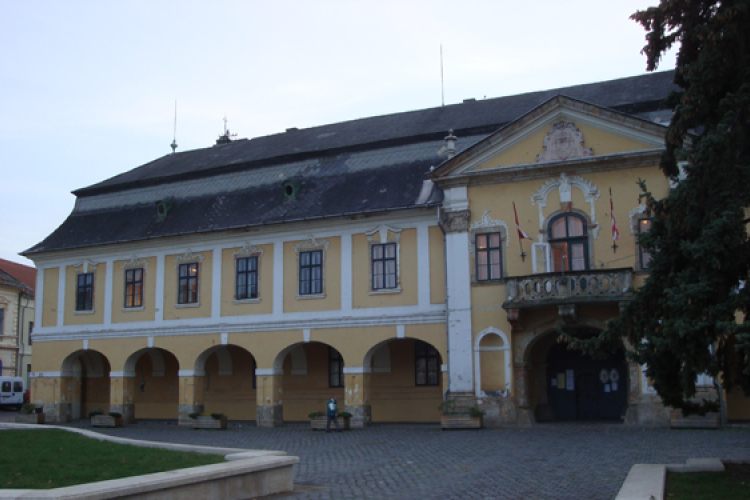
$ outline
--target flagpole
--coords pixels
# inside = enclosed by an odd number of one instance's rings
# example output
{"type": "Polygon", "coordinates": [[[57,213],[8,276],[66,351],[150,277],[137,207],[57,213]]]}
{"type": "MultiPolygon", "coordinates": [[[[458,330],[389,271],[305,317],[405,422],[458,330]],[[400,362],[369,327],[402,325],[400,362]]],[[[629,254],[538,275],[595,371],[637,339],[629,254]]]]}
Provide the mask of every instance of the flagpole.
{"type": "Polygon", "coordinates": [[[516,209],[514,201],[513,206],[516,225],[517,231],[519,238],[519,245],[521,253],[522,262],[525,262],[525,257],[526,255],[523,249],[522,242],[526,233],[522,234],[519,223],[516,209]]]}
{"type": "Polygon", "coordinates": [[[613,243],[612,247],[613,249],[613,253],[616,254],[617,246],[616,242],[619,237],[619,231],[617,228],[615,219],[614,215],[612,194],[611,187],[609,188],[610,206],[611,227],[612,231],[613,243]]]}

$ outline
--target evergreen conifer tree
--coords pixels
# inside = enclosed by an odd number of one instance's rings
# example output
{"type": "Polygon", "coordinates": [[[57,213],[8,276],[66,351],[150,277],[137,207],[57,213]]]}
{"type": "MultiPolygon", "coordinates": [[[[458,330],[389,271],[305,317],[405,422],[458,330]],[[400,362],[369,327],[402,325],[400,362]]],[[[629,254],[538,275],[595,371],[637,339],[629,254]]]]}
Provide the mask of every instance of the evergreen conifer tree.
{"type": "Polygon", "coordinates": [[[659,6],[636,12],[631,18],[645,27],[647,43],[644,48],[649,72],[656,69],[664,52],[679,45],[674,83],[679,87],[666,101],[674,113],[666,135],[666,150],[661,160],[660,169],[676,185],[664,199],[655,199],[641,181],[642,199],[652,220],[650,232],[640,237],[640,244],[653,255],[645,285],[634,292],[634,297],[601,335],[585,342],[567,337],[575,346],[593,354],[614,351],[625,337],[633,350],[628,357],[647,366],[647,374],[664,403],[687,414],[717,409],[716,402],[695,401],[697,375],[706,373],[715,377],[722,375],[725,387],[739,386],[750,395],[750,286],[745,286],[750,270],[750,244],[747,233],[750,202],[750,0],[662,0],[659,6]]]}

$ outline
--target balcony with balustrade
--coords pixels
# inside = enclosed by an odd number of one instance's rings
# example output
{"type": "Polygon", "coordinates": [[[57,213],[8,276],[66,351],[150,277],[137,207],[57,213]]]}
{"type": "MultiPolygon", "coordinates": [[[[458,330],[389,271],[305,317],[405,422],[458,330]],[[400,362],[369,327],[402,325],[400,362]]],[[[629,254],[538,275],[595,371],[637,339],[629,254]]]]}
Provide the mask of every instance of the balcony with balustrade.
{"type": "Polygon", "coordinates": [[[574,323],[576,318],[576,307],[585,304],[621,303],[632,300],[632,268],[619,268],[617,269],[595,269],[580,271],[557,272],[513,277],[506,280],[506,298],[502,306],[507,312],[509,321],[514,329],[520,329],[520,318],[523,310],[548,307],[557,307],[560,315],[566,323],[574,323]]]}

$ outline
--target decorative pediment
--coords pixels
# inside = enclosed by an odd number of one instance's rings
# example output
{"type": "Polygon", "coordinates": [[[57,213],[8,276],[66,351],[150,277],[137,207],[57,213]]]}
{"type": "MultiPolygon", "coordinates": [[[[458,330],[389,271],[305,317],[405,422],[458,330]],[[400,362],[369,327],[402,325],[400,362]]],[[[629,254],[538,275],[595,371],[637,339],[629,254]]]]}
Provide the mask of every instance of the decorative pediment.
{"type": "Polygon", "coordinates": [[[237,250],[232,253],[233,258],[243,257],[258,256],[258,257],[263,255],[263,249],[256,247],[249,242],[245,242],[243,246],[238,250],[237,250]]]}
{"type": "Polygon", "coordinates": [[[204,259],[203,255],[199,253],[198,254],[194,254],[191,249],[187,249],[185,253],[175,257],[175,267],[177,268],[181,263],[194,262],[202,263],[204,259]]]}
{"type": "Polygon", "coordinates": [[[331,242],[327,240],[317,240],[314,236],[310,235],[309,240],[299,243],[294,246],[294,250],[298,253],[301,251],[312,250],[320,249],[327,250],[331,242]]]}
{"type": "Polygon", "coordinates": [[[372,242],[372,237],[376,234],[378,234],[380,243],[384,243],[387,242],[388,232],[394,233],[395,237],[395,241],[399,243],[402,229],[397,229],[386,225],[382,225],[378,227],[366,232],[368,238],[368,242],[372,242]]]}
{"type": "Polygon", "coordinates": [[[574,187],[581,190],[587,203],[590,205],[590,216],[592,224],[591,230],[595,239],[598,239],[598,234],[600,226],[595,217],[595,201],[598,200],[601,194],[597,187],[590,182],[579,176],[568,177],[565,173],[562,173],[559,179],[550,179],[544,184],[532,195],[531,200],[532,205],[537,204],[539,208],[539,230],[543,232],[545,219],[543,210],[547,205],[547,200],[550,193],[556,189],[558,190],[561,203],[569,203],[572,199],[572,188],[574,187]]]}
{"type": "Polygon", "coordinates": [[[143,259],[139,259],[139,257],[134,254],[130,260],[123,263],[121,267],[122,269],[131,268],[141,268],[146,269],[148,265],[147,261],[143,259]]]}
{"type": "Polygon", "coordinates": [[[85,259],[78,263],[73,266],[78,273],[84,273],[95,272],[96,268],[99,263],[90,259],[85,259]]]}
{"type": "Polygon", "coordinates": [[[545,138],[543,145],[546,152],[537,156],[537,162],[562,161],[575,158],[587,157],[593,155],[591,148],[583,148],[583,136],[574,123],[570,122],[561,121],[554,124],[552,128],[545,138]]]}
{"type": "MultiPolygon", "coordinates": [[[[480,232],[484,230],[497,230],[500,228],[504,228],[504,234],[506,242],[506,247],[509,247],[510,238],[508,236],[508,225],[505,221],[492,219],[488,214],[491,210],[485,210],[480,220],[473,223],[469,228],[469,232],[480,232]]],[[[470,249],[473,253],[473,239],[470,239],[470,249]]]]}

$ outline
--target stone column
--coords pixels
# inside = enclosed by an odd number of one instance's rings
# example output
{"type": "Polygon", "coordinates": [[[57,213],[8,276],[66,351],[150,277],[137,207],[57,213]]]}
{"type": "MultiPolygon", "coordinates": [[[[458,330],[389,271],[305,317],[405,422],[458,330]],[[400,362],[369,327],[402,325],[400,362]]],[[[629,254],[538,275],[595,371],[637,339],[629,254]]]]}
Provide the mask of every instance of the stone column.
{"type": "Polygon", "coordinates": [[[351,428],[368,426],[371,422],[370,386],[371,374],[365,371],[364,367],[344,367],[345,391],[345,411],[352,414],[350,424],[351,428]]]}
{"type": "Polygon", "coordinates": [[[522,362],[514,364],[514,376],[516,383],[516,403],[518,407],[517,414],[517,423],[520,425],[529,426],[536,422],[533,411],[530,407],[530,403],[528,391],[528,374],[529,364],[522,362]]]}
{"type": "Polygon", "coordinates": [[[180,370],[179,379],[179,419],[189,418],[188,415],[195,412],[202,413],[204,410],[204,402],[205,381],[203,376],[195,376],[192,370],[180,370]]]}
{"type": "Polygon", "coordinates": [[[31,402],[42,407],[45,417],[46,423],[62,423],[71,421],[72,407],[69,397],[69,389],[73,381],[72,377],[55,377],[33,376],[31,383],[31,402]]]}
{"type": "Polygon", "coordinates": [[[135,394],[137,389],[136,378],[133,376],[123,376],[119,374],[114,375],[110,373],[110,412],[117,412],[122,414],[124,423],[132,423],[135,419],[134,404],[135,394]]]}
{"type": "Polygon", "coordinates": [[[446,262],[450,263],[447,269],[447,292],[448,344],[449,399],[464,400],[466,404],[473,406],[470,401],[474,396],[471,302],[471,283],[468,226],[470,214],[469,210],[442,212],[440,224],[445,234],[446,244],[446,262]]]}
{"type": "Polygon", "coordinates": [[[256,369],[256,395],[257,399],[256,416],[258,427],[278,427],[283,425],[283,375],[281,369],[256,369]]]}

